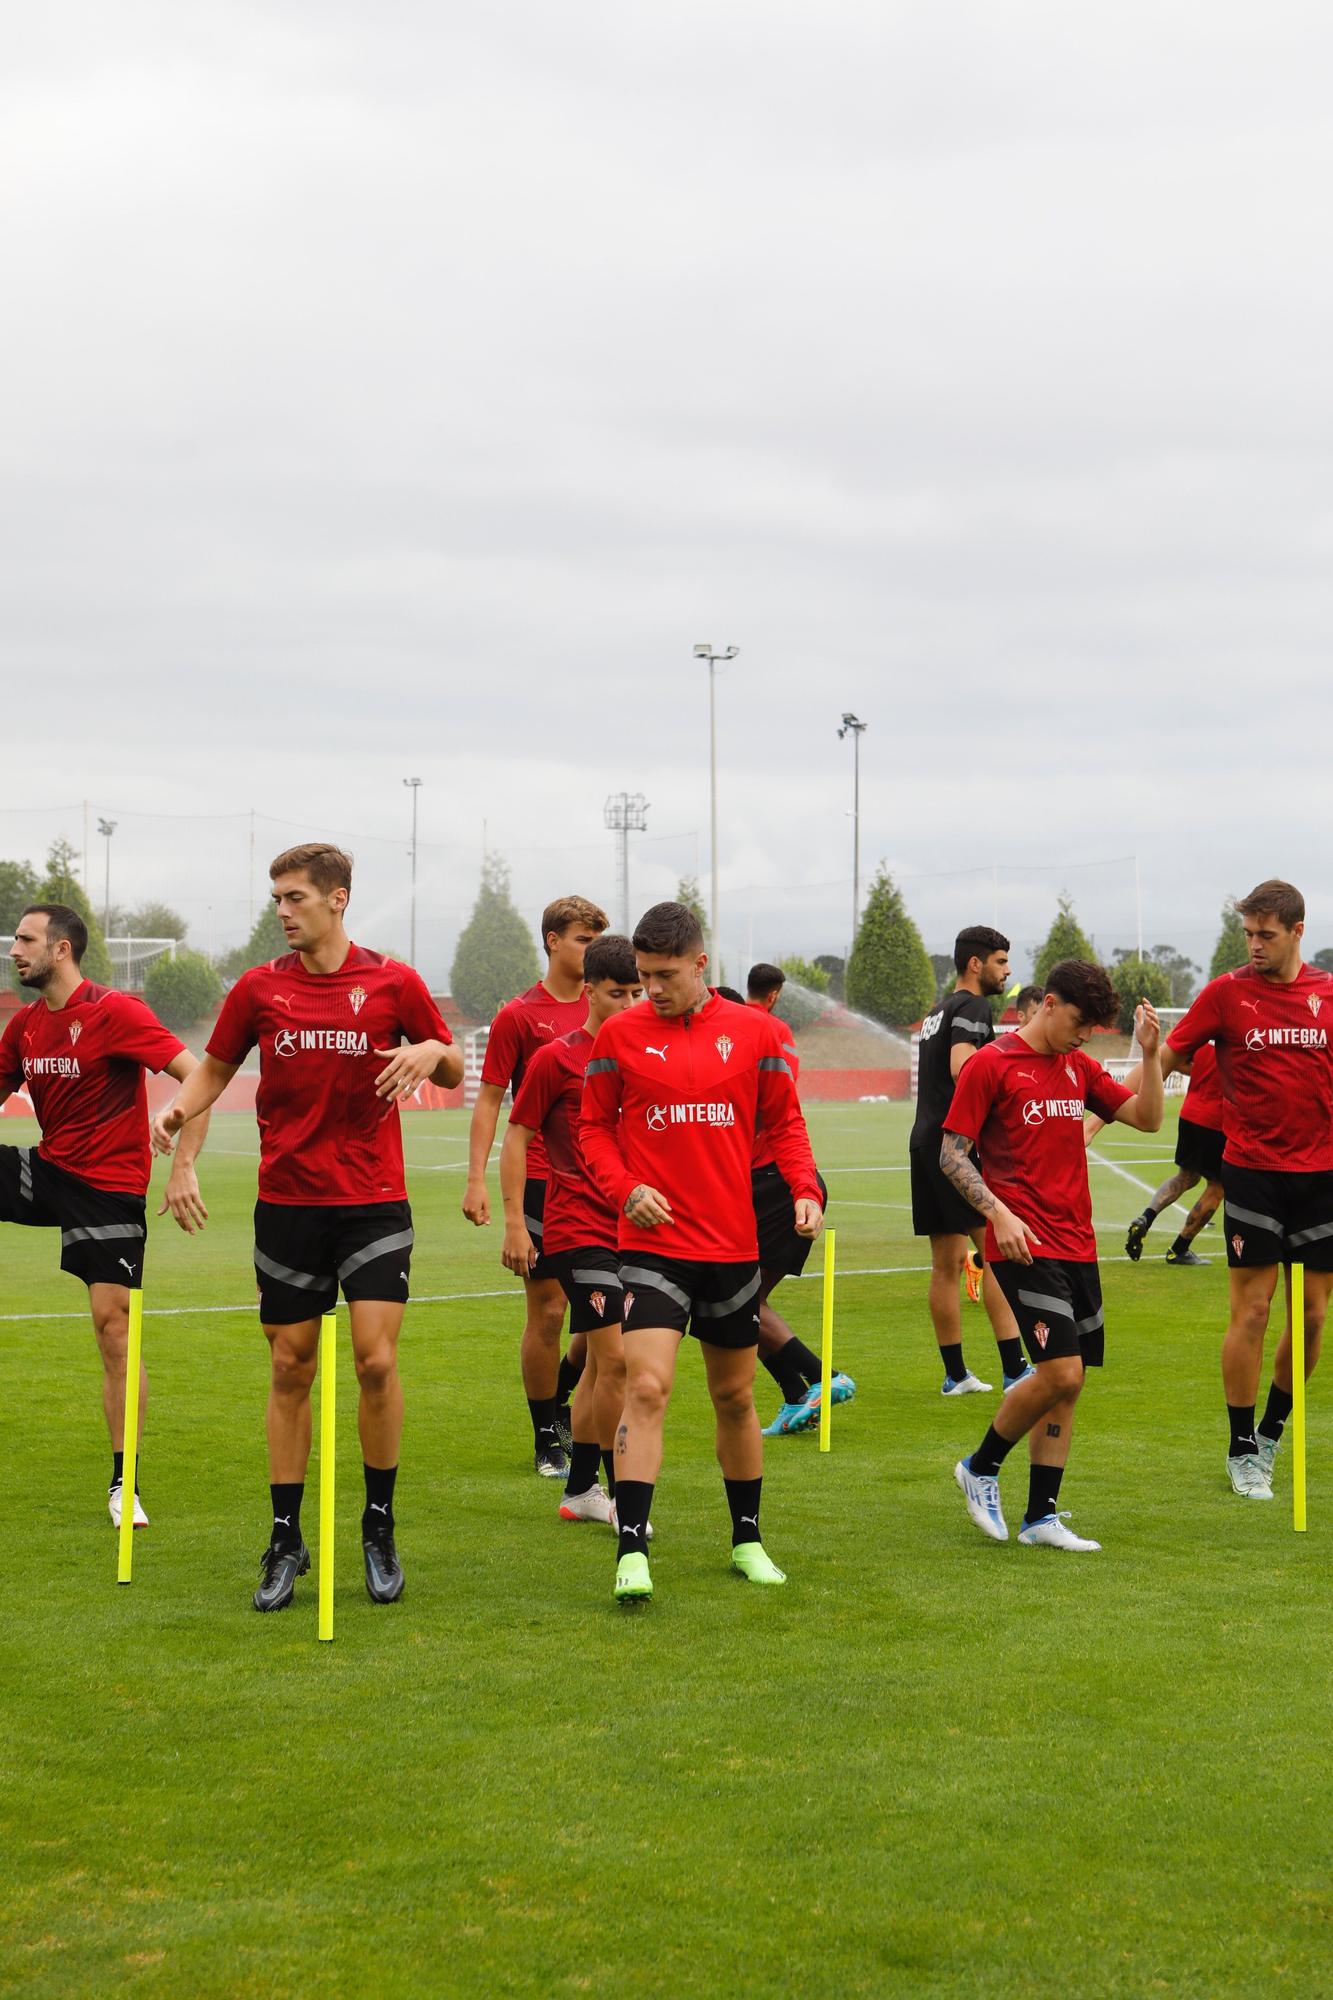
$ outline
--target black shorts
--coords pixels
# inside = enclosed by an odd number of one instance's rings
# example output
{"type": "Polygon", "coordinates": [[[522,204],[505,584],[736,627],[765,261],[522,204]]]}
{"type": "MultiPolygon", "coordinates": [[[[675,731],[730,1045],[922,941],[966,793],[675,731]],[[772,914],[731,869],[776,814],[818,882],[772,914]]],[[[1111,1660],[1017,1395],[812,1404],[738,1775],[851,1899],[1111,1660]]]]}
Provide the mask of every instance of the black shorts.
{"type": "Polygon", "coordinates": [[[1222,1171],[1225,1201],[1224,1214],[1228,1263],[1231,1268],[1263,1268],[1283,1262],[1301,1262],[1317,1272],[1333,1271],[1333,1172],[1289,1172],[1254,1169],[1225,1162],[1222,1171]]]}
{"type": "Polygon", "coordinates": [[[1222,1178],[1222,1157],[1225,1140],[1223,1132],[1200,1125],[1182,1115],[1179,1121],[1174,1161],[1184,1171],[1194,1173],[1211,1182],[1220,1182],[1222,1178]]]}
{"type": "Polygon", "coordinates": [[[261,1201],[256,1202],[254,1262],[260,1292],[259,1311],[263,1324],[293,1324],[320,1317],[334,1309],[340,1286],[347,1301],[366,1300],[405,1303],[408,1298],[413,1231],[410,1204],[406,1201],[348,1205],[284,1205],[261,1201]]]}
{"type": "Polygon", "coordinates": [[[988,1264],[1016,1318],[1022,1339],[1034,1364],[1079,1355],[1086,1367],[1102,1367],[1104,1360],[1104,1322],[1099,1269],[1097,1263],[1038,1258],[1030,1265],[999,1259],[988,1264]]]}
{"type": "MultiPolygon", "coordinates": [[[[803,1270],[814,1240],[796,1233],[794,1202],[787,1184],[776,1165],[770,1164],[752,1172],[752,1196],[758,1234],[759,1264],[766,1277],[795,1276],[803,1270]]],[[[816,1174],[822,1198],[827,1207],[827,1188],[821,1175],[816,1174]]]]}
{"type": "Polygon", "coordinates": [[[673,1259],[634,1251],[621,1255],[620,1274],[624,1295],[624,1330],[627,1334],[645,1328],[673,1328],[719,1348],[736,1349],[757,1346],[761,1281],[758,1261],[715,1263],[673,1259]]]}
{"type": "Polygon", "coordinates": [[[555,1259],[548,1258],[543,1251],[544,1212],[548,1182],[543,1179],[528,1178],[525,1182],[523,1202],[524,1221],[537,1254],[529,1273],[530,1280],[548,1280],[559,1277],[555,1259]]]}
{"type": "Polygon", "coordinates": [[[573,1335],[619,1326],[622,1310],[622,1290],[617,1250],[604,1246],[581,1247],[568,1252],[551,1253],[548,1259],[549,1274],[557,1276],[569,1302],[569,1333],[573,1335]]]}
{"type": "Polygon", "coordinates": [[[984,1217],[967,1203],[944,1173],[939,1164],[941,1133],[930,1144],[909,1149],[913,1233],[917,1236],[969,1235],[984,1224],[984,1217]]]}
{"type": "Polygon", "coordinates": [[[61,1233],[61,1269],[88,1284],[114,1284],[137,1290],[142,1284],[146,1231],[145,1199],[120,1192],[103,1191],[43,1159],[35,1148],[0,1145],[0,1220],[26,1226],[59,1228],[61,1233]]]}

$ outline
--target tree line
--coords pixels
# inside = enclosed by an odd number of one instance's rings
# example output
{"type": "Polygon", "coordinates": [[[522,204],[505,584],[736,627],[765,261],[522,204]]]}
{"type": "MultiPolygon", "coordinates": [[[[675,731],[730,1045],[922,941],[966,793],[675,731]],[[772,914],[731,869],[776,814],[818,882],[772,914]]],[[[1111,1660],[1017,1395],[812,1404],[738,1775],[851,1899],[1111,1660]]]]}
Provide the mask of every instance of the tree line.
{"type": "MultiPolygon", "coordinates": [[[[798,1032],[818,1018],[829,997],[899,1032],[917,1022],[955,984],[952,956],[928,953],[898,887],[882,863],[871,883],[850,955],[788,956],[778,961],[788,977],[778,1012],[798,1032]]],[[[162,955],[145,970],[145,997],[166,1024],[180,1032],[211,1016],[225,989],[241,972],[285,953],[286,943],[274,906],[267,899],[246,941],[214,959],[187,946],[187,921],[160,900],[111,910],[111,935],[177,939],[175,959],[162,955]]],[[[499,855],[485,856],[476,904],[456,947],[451,973],[452,995],[467,1018],[488,1022],[503,1003],[537,981],[541,964],[531,929],[511,899],[509,871],[499,855]]],[[[78,910],[90,932],[84,969],[94,981],[110,982],[112,970],[102,926],[74,871],[79,851],[62,839],[52,844],[43,873],[25,862],[0,860],[0,931],[12,934],[23,907],[34,902],[62,902],[78,910]]],[[[1172,946],[1159,944],[1144,953],[1118,946],[1108,966],[1121,1002],[1120,1027],[1130,1033],[1136,1004],[1145,997],[1157,1007],[1185,1007],[1203,982],[1202,968],[1172,946]]],[[[1061,959],[1097,957],[1067,896],[1061,896],[1050,928],[1034,959],[1032,977],[1039,985],[1061,959]]],[[[1246,962],[1242,919],[1228,902],[1206,977],[1213,978],[1246,962]]],[[[685,876],[677,885],[677,899],[693,908],[707,937],[707,920],[697,879],[685,876]]],[[[1312,962],[1333,972],[1333,946],[1313,953],[1312,962]]]]}

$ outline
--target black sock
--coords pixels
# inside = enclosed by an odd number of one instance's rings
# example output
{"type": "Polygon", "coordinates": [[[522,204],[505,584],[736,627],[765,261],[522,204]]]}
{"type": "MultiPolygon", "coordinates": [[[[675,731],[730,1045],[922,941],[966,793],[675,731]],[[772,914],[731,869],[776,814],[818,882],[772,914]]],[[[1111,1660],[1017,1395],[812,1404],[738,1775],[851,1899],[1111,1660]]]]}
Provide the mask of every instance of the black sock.
{"type": "Polygon", "coordinates": [[[614,1455],[612,1450],[604,1448],[601,1452],[601,1460],[609,1496],[614,1500],[617,1493],[617,1487],[614,1468],[614,1455]]]}
{"type": "Polygon", "coordinates": [[[762,1477],[747,1481],[723,1478],[732,1522],[733,1545],[760,1541],[759,1518],[762,1477]]]}
{"type": "Polygon", "coordinates": [[[1013,1378],[1022,1374],[1025,1366],[1025,1359],[1021,1341],[1018,1336],[996,1340],[1004,1375],[1013,1378]]]}
{"type": "Polygon", "coordinates": [[[617,1485],[616,1498],[617,1516],[619,1524],[618,1558],[631,1553],[647,1553],[647,1527],[654,1488],[651,1482],[621,1479],[617,1485]]]}
{"type": "Polygon", "coordinates": [[[761,1355],[762,1364],[776,1382],[786,1404],[797,1404],[803,1400],[808,1386],[796,1356],[791,1351],[793,1347],[799,1347],[800,1343],[792,1340],[774,1353],[761,1355]]]}
{"type": "Polygon", "coordinates": [[[1189,1251],[1191,1247],[1191,1240],[1182,1234],[1174,1239],[1168,1250],[1168,1256],[1174,1256],[1178,1257],[1189,1251]]]}
{"type": "MultiPolygon", "coordinates": [[[[113,1475],[110,1483],[112,1487],[123,1485],[123,1451],[113,1451],[113,1475]]],[[[136,1467],[135,1488],[136,1494],[140,1493],[140,1475],[141,1457],[136,1455],[136,1467]]]]}
{"type": "Polygon", "coordinates": [[[1141,1224],[1145,1232],[1151,1228],[1157,1218],[1157,1211],[1151,1207],[1146,1207],[1135,1220],[1141,1224]]]}
{"type": "Polygon", "coordinates": [[[992,1424],[980,1446],[974,1450],[968,1463],[972,1473],[980,1477],[995,1476],[1016,1441],[1011,1441],[1001,1437],[992,1424]]]}
{"type": "Polygon", "coordinates": [[[566,1353],[559,1362],[556,1397],[557,1403],[567,1404],[582,1375],[585,1363],[572,1363],[566,1353]]]}
{"type": "Polygon", "coordinates": [[[1258,1428],[1258,1434],[1275,1442],[1280,1441],[1286,1421],[1293,1407],[1293,1396],[1279,1388],[1276,1383],[1271,1383],[1264,1416],[1258,1428]]]}
{"type": "Polygon", "coordinates": [[[273,1548],[298,1548],[302,1540],[300,1515],[304,1486],[303,1482],[270,1483],[273,1515],[271,1541],[273,1548]]]}
{"type": "Polygon", "coordinates": [[[565,1493],[570,1497],[587,1493],[596,1484],[601,1452],[600,1446],[595,1442],[582,1442],[576,1439],[573,1443],[565,1493]]]}
{"type": "Polygon", "coordinates": [[[1231,1433],[1230,1456],[1255,1455],[1257,1450],[1255,1431],[1255,1406],[1232,1406],[1228,1404],[1227,1410],[1231,1433]]]}
{"type": "Polygon", "coordinates": [[[963,1358],[962,1344],[959,1342],[940,1346],[939,1352],[949,1380],[956,1382],[966,1379],[967,1370],[963,1358]]]}
{"type": "Polygon", "coordinates": [[[557,1446],[556,1417],[559,1399],[552,1397],[544,1399],[527,1399],[532,1421],[535,1445],[538,1450],[557,1446]]]}
{"type": "Polygon", "coordinates": [[[820,1358],[794,1335],[782,1351],[784,1357],[790,1357],[799,1369],[808,1387],[813,1386],[822,1379],[822,1366],[820,1358]]]}
{"type": "Polygon", "coordinates": [[[1064,1467],[1033,1464],[1029,1467],[1029,1495],[1025,1519],[1026,1523],[1033,1523],[1055,1513],[1064,1467]]]}
{"type": "Polygon", "coordinates": [[[361,1522],[363,1536],[373,1531],[379,1533],[392,1532],[394,1524],[393,1503],[397,1466],[390,1468],[377,1468],[363,1463],[366,1503],[361,1522]]]}

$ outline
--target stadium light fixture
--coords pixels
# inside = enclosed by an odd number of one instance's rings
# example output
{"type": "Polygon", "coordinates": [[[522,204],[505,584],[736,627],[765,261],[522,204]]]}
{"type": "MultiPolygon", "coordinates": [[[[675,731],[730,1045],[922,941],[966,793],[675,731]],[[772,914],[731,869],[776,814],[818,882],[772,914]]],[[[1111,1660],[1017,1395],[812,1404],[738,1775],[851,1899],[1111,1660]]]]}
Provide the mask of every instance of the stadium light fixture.
{"type": "Polygon", "coordinates": [[[854,748],[854,792],[853,819],[854,823],[853,886],[853,911],[852,944],[854,948],[859,924],[859,880],[860,858],[859,825],[859,750],[860,738],[868,725],[851,712],[844,712],[837,733],[840,739],[851,734],[854,748]]]}
{"type": "Polygon", "coordinates": [[[415,969],[417,956],[416,896],[417,878],[417,849],[418,805],[419,791],[423,781],[420,777],[410,777],[401,781],[412,793],[411,868],[410,939],[410,961],[415,969]]]}
{"type": "Polygon", "coordinates": [[[103,932],[105,936],[110,930],[110,868],[111,838],[119,822],[105,817],[98,817],[98,831],[106,840],[105,857],[104,904],[103,932]]]}
{"type": "Polygon", "coordinates": [[[715,673],[717,662],[727,662],[736,657],[739,650],[734,644],[717,652],[710,643],[696,643],[693,648],[694,658],[708,661],[709,673],[711,868],[710,877],[710,945],[713,953],[720,955],[718,905],[718,843],[715,673]]]}
{"type": "Polygon", "coordinates": [[[623,792],[607,796],[604,807],[604,826],[618,835],[617,862],[617,885],[622,934],[630,936],[629,871],[629,832],[646,830],[646,811],[649,803],[642,793],[632,795],[623,792]]]}

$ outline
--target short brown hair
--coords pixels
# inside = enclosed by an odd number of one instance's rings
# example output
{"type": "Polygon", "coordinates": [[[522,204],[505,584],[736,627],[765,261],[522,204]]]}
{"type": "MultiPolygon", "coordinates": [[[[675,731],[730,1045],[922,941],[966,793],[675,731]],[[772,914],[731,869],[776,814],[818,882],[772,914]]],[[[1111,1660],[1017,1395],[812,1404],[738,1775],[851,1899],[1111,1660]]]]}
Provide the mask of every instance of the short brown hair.
{"type": "Polygon", "coordinates": [[[584,960],[584,979],[587,984],[610,982],[620,986],[636,986],[641,984],[633,949],[629,940],[622,935],[607,932],[593,940],[587,948],[584,960]]]}
{"type": "Polygon", "coordinates": [[[307,843],[292,847],[276,856],[270,865],[270,879],[275,880],[281,875],[294,872],[304,872],[317,890],[326,895],[336,888],[344,888],[350,895],[353,862],[351,856],[330,843],[307,843]]]}
{"type": "Polygon", "coordinates": [[[1109,974],[1103,966],[1088,961],[1068,960],[1056,964],[1047,975],[1044,992],[1077,1007],[1084,1023],[1110,1028],[1117,1022],[1120,1001],[1109,974]]]}
{"type": "Polygon", "coordinates": [[[663,902],[652,906],[641,916],[632,936],[634,948],[647,954],[677,957],[695,954],[701,950],[704,942],[702,926],[697,915],[689,906],[676,902],[663,902]]]}
{"type": "Polygon", "coordinates": [[[574,894],[556,898],[544,908],[541,919],[541,935],[543,946],[549,952],[548,940],[552,932],[561,935],[573,925],[579,924],[600,934],[608,929],[609,921],[605,912],[589,899],[574,894]]]}
{"type": "Polygon", "coordinates": [[[1237,900],[1235,907],[1240,916],[1272,914],[1288,931],[1305,918],[1305,903],[1301,892],[1288,882],[1274,878],[1260,883],[1246,898],[1237,900]]]}

